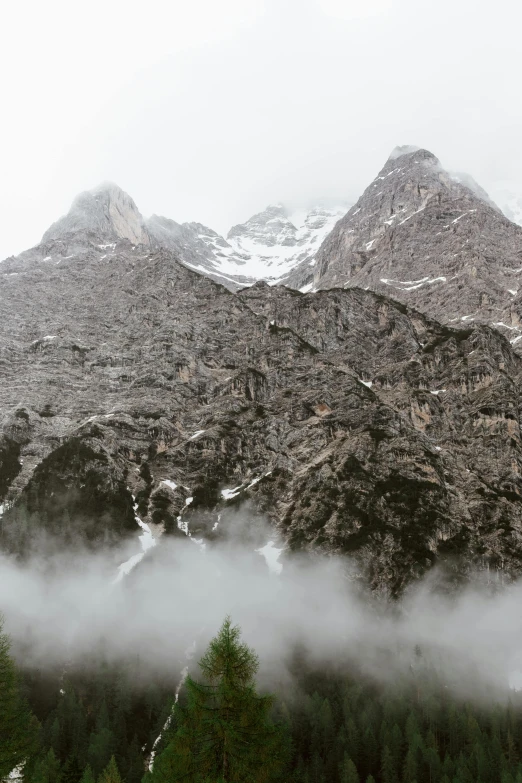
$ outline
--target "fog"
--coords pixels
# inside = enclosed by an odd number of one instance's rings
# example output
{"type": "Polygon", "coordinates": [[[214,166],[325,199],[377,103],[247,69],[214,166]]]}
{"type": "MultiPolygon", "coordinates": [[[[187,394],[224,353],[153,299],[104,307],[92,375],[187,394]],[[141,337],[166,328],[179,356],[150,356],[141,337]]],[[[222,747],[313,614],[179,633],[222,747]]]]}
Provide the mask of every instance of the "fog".
{"type": "Polygon", "coordinates": [[[82,664],[86,656],[101,655],[115,661],[140,658],[143,673],[176,678],[187,663],[187,650],[195,646],[196,660],[227,614],[242,628],[245,641],[255,648],[261,659],[261,677],[268,681],[286,676],[286,664],[297,646],[319,667],[332,663],[354,664],[367,675],[385,681],[409,672],[417,657],[415,649],[440,672],[446,684],[465,695],[478,696],[485,691],[506,692],[509,683],[520,686],[522,665],[522,627],[519,608],[522,597],[522,585],[516,584],[495,592],[476,585],[450,597],[433,589],[433,578],[415,587],[399,602],[391,603],[373,598],[355,586],[356,565],[347,559],[315,555],[294,557],[282,551],[282,572],[276,575],[256,549],[272,535],[257,519],[253,528],[245,512],[223,523],[228,534],[203,548],[188,538],[162,537],[128,576],[115,583],[118,565],[137,551],[137,538],[127,542],[119,550],[94,554],[68,552],[40,557],[34,555],[23,564],[4,555],[0,559],[0,607],[16,653],[24,665],[48,666],[82,664]]]}
{"type": "Polygon", "coordinates": [[[353,202],[381,168],[392,148],[401,143],[429,147],[449,170],[469,172],[489,192],[500,181],[522,191],[519,29],[522,22],[522,6],[515,0],[465,0],[416,3],[411,0],[197,0],[150,0],[146,7],[134,0],[92,0],[88,8],[60,0],[8,4],[3,14],[4,39],[0,48],[4,118],[1,127],[0,259],[37,243],[47,227],[67,210],[76,193],[111,179],[131,194],[145,216],[155,212],[179,221],[197,220],[223,233],[271,202],[306,203],[326,197],[353,202]]]}

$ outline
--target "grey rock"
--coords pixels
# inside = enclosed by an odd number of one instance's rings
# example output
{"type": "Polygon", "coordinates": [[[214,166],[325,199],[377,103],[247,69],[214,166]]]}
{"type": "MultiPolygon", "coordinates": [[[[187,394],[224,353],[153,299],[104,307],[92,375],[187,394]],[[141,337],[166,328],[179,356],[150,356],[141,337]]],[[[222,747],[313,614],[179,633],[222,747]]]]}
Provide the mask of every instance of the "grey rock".
{"type": "Polygon", "coordinates": [[[236,294],[183,266],[168,250],[153,251],[121,240],[105,260],[92,246],[70,259],[41,263],[41,253],[8,262],[3,274],[0,301],[1,501],[4,505],[0,538],[3,549],[22,553],[48,533],[68,543],[82,536],[90,547],[104,546],[132,534],[134,497],[142,519],[167,535],[184,535],[177,522],[181,514],[191,533],[211,539],[226,532],[225,521],[213,532],[217,515],[227,506],[248,505],[251,515],[266,515],[292,550],[348,553],[359,562],[358,573],[376,589],[395,593],[436,563],[444,564],[453,578],[463,578],[472,567],[488,569],[493,578],[506,579],[520,572],[522,553],[522,500],[519,400],[521,361],[502,334],[475,323],[457,331],[387,297],[360,289],[326,290],[309,295],[260,282],[236,294]],[[220,491],[240,487],[228,504],[220,491]]]}
{"type": "MultiPolygon", "coordinates": [[[[432,153],[421,149],[403,151],[399,147],[358,201],[325,240],[317,255],[314,274],[314,288],[359,287],[385,293],[447,323],[485,322],[501,330],[518,347],[518,335],[522,336],[520,287],[522,271],[522,227],[509,221],[472,179],[446,173],[432,153]]],[[[289,278],[288,283],[297,287],[302,280],[289,278]]]]}

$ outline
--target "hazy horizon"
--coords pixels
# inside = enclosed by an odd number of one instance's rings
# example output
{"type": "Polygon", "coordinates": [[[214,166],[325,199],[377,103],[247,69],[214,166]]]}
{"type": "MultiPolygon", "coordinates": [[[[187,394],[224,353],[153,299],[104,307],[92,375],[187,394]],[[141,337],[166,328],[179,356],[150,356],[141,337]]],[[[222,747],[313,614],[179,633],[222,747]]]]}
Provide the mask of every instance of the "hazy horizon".
{"type": "Polygon", "coordinates": [[[502,0],[493,17],[486,3],[464,0],[456,6],[443,0],[421,15],[412,0],[312,0],[277,3],[273,0],[224,0],[219,6],[203,0],[182,7],[153,0],[144,15],[137,3],[93,1],[88,14],[60,0],[8,7],[6,26],[12,32],[1,53],[9,117],[2,127],[3,158],[1,259],[35,245],[49,225],[67,211],[76,194],[110,179],[131,195],[144,215],[160,214],[180,222],[198,221],[222,233],[275,201],[296,206],[324,199],[355,202],[396,145],[413,144],[430,149],[448,170],[469,172],[494,198],[500,181],[522,191],[522,159],[518,152],[522,123],[522,108],[517,100],[518,32],[522,9],[514,0],[502,0]]]}

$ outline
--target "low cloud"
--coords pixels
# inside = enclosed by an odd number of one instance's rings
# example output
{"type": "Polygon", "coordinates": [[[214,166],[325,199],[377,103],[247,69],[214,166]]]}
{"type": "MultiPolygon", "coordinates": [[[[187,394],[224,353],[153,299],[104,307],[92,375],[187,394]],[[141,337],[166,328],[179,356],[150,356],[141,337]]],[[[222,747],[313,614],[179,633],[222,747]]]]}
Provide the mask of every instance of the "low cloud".
{"type": "Polygon", "coordinates": [[[366,596],[355,586],[351,562],[343,557],[281,555],[282,573],[270,569],[259,550],[274,534],[257,519],[252,527],[247,515],[235,514],[219,523],[229,534],[203,547],[191,539],[162,537],[127,577],[115,582],[119,564],[140,550],[137,537],[117,551],[99,553],[65,552],[20,563],[6,556],[0,556],[0,607],[15,650],[26,663],[43,667],[78,662],[102,650],[105,657],[116,660],[139,656],[145,672],[175,676],[186,664],[187,651],[196,645],[196,659],[228,613],[241,626],[245,640],[257,650],[261,660],[261,674],[283,674],[285,663],[297,645],[319,664],[352,662],[368,674],[379,679],[392,679],[408,671],[421,656],[439,670],[449,687],[476,695],[482,691],[506,691],[509,683],[517,683],[517,670],[522,670],[522,625],[518,608],[522,599],[522,585],[516,584],[494,593],[479,586],[469,587],[456,596],[442,595],[429,579],[415,589],[399,603],[384,604],[366,596]]]}

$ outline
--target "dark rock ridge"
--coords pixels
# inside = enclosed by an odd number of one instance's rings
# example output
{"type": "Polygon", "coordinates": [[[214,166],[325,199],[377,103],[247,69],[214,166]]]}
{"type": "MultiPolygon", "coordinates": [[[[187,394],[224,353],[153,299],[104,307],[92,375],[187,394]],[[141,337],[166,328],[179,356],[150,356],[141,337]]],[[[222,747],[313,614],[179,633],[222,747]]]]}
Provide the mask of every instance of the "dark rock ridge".
{"type": "MultiPolygon", "coordinates": [[[[336,225],[318,251],[313,272],[313,288],[360,287],[389,295],[447,323],[488,323],[498,329],[517,346],[522,336],[522,227],[509,221],[470,177],[451,175],[443,169],[435,156],[426,150],[414,148],[398,148],[357,202],[336,225]]],[[[291,274],[286,283],[296,287],[304,285],[301,273],[294,279],[291,274]]]]}
{"type": "Polygon", "coordinates": [[[80,538],[93,548],[139,532],[132,505],[156,534],[184,536],[179,516],[195,536],[217,537],[226,525],[225,516],[216,530],[217,515],[227,505],[250,503],[251,514],[265,513],[290,549],[348,553],[356,559],[356,575],[384,591],[395,592],[436,563],[443,563],[458,577],[475,567],[489,569],[492,578],[520,573],[522,550],[521,462],[519,400],[521,361],[506,339],[493,329],[472,322],[457,331],[383,295],[355,288],[324,290],[307,295],[261,282],[236,294],[183,266],[172,252],[116,235],[109,205],[109,228],[89,243],[61,232],[49,235],[41,247],[0,266],[0,413],[1,547],[24,552],[47,532],[68,542],[80,538]],[[62,252],[74,242],[75,254],[62,252]]]}

